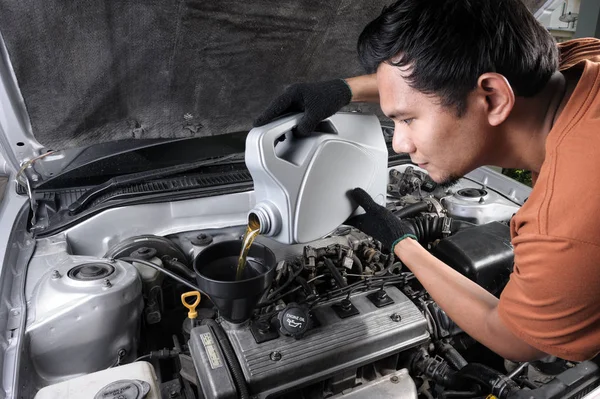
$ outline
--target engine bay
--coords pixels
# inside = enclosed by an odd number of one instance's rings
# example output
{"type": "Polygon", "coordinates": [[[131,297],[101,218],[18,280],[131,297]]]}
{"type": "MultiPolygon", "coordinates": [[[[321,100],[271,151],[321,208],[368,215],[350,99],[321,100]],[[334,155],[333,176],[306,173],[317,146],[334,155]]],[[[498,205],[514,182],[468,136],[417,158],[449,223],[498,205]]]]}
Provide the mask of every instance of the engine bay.
{"type": "MultiPolygon", "coordinates": [[[[247,315],[241,323],[218,305],[215,298],[202,295],[196,308],[182,303],[182,295],[197,288],[195,262],[205,250],[225,241],[240,240],[246,226],[223,222],[204,229],[186,229],[184,224],[163,227],[161,235],[128,226],[128,236],[99,240],[85,232],[119,230],[121,226],[100,213],[90,226],[39,239],[28,267],[26,287],[27,313],[25,359],[21,364],[21,380],[26,382],[33,397],[45,398],[65,387],[65,383],[94,377],[99,387],[89,397],[120,391],[138,392],[140,399],[154,390],[161,391],[154,397],[173,398],[411,398],[542,397],[575,397],[591,390],[600,380],[598,368],[590,362],[574,363],[554,358],[521,364],[502,359],[465,334],[429,296],[412,274],[376,240],[353,227],[342,225],[326,237],[308,244],[283,245],[260,235],[255,242],[274,253],[273,278],[259,298],[247,306],[247,315]],[[145,386],[138,375],[151,375],[156,387],[145,386]]],[[[430,252],[498,297],[510,276],[514,257],[510,240],[509,218],[521,207],[514,193],[503,192],[466,177],[451,187],[438,187],[419,167],[404,165],[389,170],[388,207],[397,217],[422,219],[423,229],[440,229],[444,239],[422,243],[430,252]]]]}

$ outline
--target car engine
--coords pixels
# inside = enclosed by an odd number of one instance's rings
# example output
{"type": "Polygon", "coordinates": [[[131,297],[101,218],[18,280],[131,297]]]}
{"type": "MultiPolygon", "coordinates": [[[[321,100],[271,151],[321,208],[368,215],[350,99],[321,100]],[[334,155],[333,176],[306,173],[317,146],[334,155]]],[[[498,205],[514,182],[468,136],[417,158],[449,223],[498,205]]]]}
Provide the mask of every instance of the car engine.
{"type": "MultiPolygon", "coordinates": [[[[212,245],[229,240],[239,240],[246,226],[179,231],[161,235],[140,233],[117,242],[102,242],[103,254],[96,249],[82,250],[81,243],[67,233],[39,239],[29,264],[26,287],[28,310],[26,331],[27,343],[20,377],[31,396],[42,397],[44,392],[65,383],[115,370],[128,389],[139,389],[141,399],[144,388],[129,371],[136,364],[148,364],[163,398],[400,398],[553,397],[575,397],[593,389],[600,381],[599,369],[590,362],[575,363],[553,358],[521,365],[498,357],[465,334],[442,310],[408,270],[376,240],[353,227],[342,225],[328,236],[306,245],[283,245],[260,235],[256,242],[272,250],[277,263],[271,283],[249,311],[248,319],[241,323],[228,322],[205,294],[194,312],[181,305],[181,295],[195,287],[194,259],[212,245]]],[[[425,229],[438,229],[444,238],[423,244],[430,252],[498,297],[512,272],[513,257],[508,222],[520,206],[514,193],[500,192],[475,179],[463,178],[452,187],[440,187],[416,166],[404,165],[389,169],[388,208],[400,218],[421,218],[425,229]]]]}

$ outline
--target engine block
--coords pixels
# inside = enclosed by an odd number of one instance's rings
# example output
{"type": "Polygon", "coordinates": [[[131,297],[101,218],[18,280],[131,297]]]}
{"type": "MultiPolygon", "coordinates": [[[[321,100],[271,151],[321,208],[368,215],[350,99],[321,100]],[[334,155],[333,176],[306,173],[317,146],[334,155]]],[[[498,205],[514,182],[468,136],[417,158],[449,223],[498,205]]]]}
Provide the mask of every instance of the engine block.
{"type": "Polygon", "coordinates": [[[386,293],[394,302],[379,308],[368,298],[369,292],[352,295],[350,300],[359,313],[351,317],[340,318],[332,306],[335,302],[320,305],[311,310],[318,326],[312,328],[300,339],[285,336],[266,342],[257,344],[249,328],[230,325],[225,322],[224,327],[234,348],[251,392],[261,398],[291,390],[304,385],[328,378],[344,370],[356,368],[425,342],[429,339],[426,319],[410,299],[398,289],[390,286],[385,288],[386,293]]]}

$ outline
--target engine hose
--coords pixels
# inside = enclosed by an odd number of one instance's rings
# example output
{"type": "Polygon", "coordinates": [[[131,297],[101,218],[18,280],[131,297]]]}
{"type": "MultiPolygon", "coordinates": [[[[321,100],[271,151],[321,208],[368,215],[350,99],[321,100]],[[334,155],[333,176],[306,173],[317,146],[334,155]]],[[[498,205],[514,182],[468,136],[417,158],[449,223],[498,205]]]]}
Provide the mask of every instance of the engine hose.
{"type": "Polygon", "coordinates": [[[448,363],[437,357],[431,358],[425,349],[422,348],[413,355],[410,365],[411,374],[421,374],[435,381],[436,383],[445,387],[452,387],[457,386],[456,372],[451,369],[448,363]]]}
{"type": "Polygon", "coordinates": [[[356,254],[354,254],[352,255],[353,263],[353,267],[356,268],[356,274],[358,274],[362,275],[364,272],[364,268],[361,261],[360,260],[356,254]]]}
{"type": "Polygon", "coordinates": [[[489,389],[491,393],[500,399],[508,398],[511,394],[519,390],[519,386],[508,377],[484,365],[475,363],[467,364],[458,371],[452,370],[447,362],[439,358],[434,358],[430,357],[426,350],[422,349],[414,355],[410,366],[413,371],[424,375],[441,385],[445,387],[454,388],[461,388],[462,383],[466,380],[477,383],[489,389]]]}
{"type": "Polygon", "coordinates": [[[385,266],[386,270],[387,268],[391,268],[394,264],[396,259],[395,260],[395,256],[393,254],[389,254],[391,255],[388,255],[388,259],[386,264],[385,266]]]}
{"type": "Polygon", "coordinates": [[[344,280],[341,274],[330,259],[325,257],[324,262],[336,282],[340,288],[346,287],[348,285],[347,284],[344,280]]]}
{"type": "Polygon", "coordinates": [[[181,283],[192,289],[197,291],[208,297],[209,296],[205,293],[198,287],[172,272],[166,269],[151,262],[140,259],[129,257],[122,257],[117,259],[130,263],[139,263],[144,265],[155,269],[165,274],[175,280],[181,283]]]}
{"type": "Polygon", "coordinates": [[[246,399],[250,398],[249,392],[243,372],[239,364],[232,346],[221,326],[213,319],[205,319],[200,323],[209,327],[219,343],[230,371],[239,394],[239,398],[246,399]]]}
{"type": "Polygon", "coordinates": [[[422,212],[426,212],[430,210],[430,203],[423,201],[408,205],[399,210],[393,212],[396,217],[400,218],[408,218],[417,215],[422,212]]]}
{"type": "Polygon", "coordinates": [[[451,366],[457,370],[460,370],[465,367],[468,363],[464,358],[453,346],[447,343],[442,342],[437,345],[437,349],[451,366]]]}
{"type": "Polygon", "coordinates": [[[472,363],[466,365],[457,372],[456,375],[459,379],[464,379],[472,381],[482,385],[490,389],[492,394],[501,399],[507,398],[507,397],[521,388],[517,385],[513,380],[491,368],[482,364],[472,363]]]}
{"type": "Polygon", "coordinates": [[[395,257],[393,253],[390,253],[386,265],[385,265],[383,270],[375,272],[374,273],[375,276],[382,276],[392,272],[393,270],[398,269],[396,268],[401,269],[402,265],[400,262],[395,262],[395,257]]]}
{"type": "Polygon", "coordinates": [[[195,279],[196,277],[195,273],[182,263],[168,255],[164,255],[161,259],[166,266],[170,269],[172,269],[189,278],[190,279],[195,279]]]}
{"type": "Polygon", "coordinates": [[[422,244],[426,244],[436,240],[442,238],[444,233],[444,226],[448,219],[453,220],[447,217],[429,216],[417,217],[410,219],[403,219],[410,224],[418,240],[422,244]]]}

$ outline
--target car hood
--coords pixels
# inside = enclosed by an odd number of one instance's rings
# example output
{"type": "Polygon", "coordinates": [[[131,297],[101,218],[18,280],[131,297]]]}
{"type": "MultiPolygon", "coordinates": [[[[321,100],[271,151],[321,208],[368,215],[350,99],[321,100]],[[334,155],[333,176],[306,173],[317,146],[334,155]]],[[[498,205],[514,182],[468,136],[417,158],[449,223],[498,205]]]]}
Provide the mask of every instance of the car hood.
{"type": "MultiPolygon", "coordinates": [[[[290,83],[352,76],[363,73],[356,54],[357,38],[364,26],[378,15],[388,0],[363,1],[355,0],[319,1],[315,0],[207,1],[190,0],[176,2],[169,0],[114,2],[14,1],[0,0],[0,74],[1,104],[6,115],[0,115],[0,126],[6,135],[13,135],[2,143],[4,147],[10,146],[18,160],[29,159],[44,150],[57,150],[127,139],[183,138],[214,135],[250,130],[253,120],[284,87],[290,83]],[[20,131],[28,140],[16,137],[20,131]],[[16,122],[11,124],[11,112],[16,122]]],[[[379,111],[377,106],[352,105],[345,110],[379,111]]],[[[542,0],[528,0],[531,9],[536,10],[542,0]]]]}
{"type": "Polygon", "coordinates": [[[376,16],[388,1],[300,1],[292,0],[240,2],[236,1],[173,1],[169,0],[118,2],[68,2],[48,0],[22,2],[0,1],[0,28],[35,139],[48,149],[56,150],[126,139],[177,138],[214,135],[251,129],[253,120],[286,85],[300,81],[311,81],[356,75],[362,72],[356,53],[357,38],[364,25],[376,16]]]}

